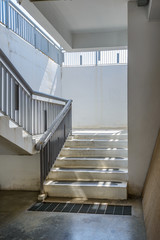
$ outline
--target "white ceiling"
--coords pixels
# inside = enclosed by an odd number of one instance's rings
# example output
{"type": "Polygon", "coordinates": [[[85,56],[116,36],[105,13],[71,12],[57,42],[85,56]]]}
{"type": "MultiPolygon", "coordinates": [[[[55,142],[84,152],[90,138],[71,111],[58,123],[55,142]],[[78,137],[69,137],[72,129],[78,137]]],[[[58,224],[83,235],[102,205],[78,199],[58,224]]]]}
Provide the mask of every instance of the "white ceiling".
{"type": "MultiPolygon", "coordinates": [[[[22,6],[52,35],[61,45],[65,49],[69,51],[76,50],[110,48],[118,48],[127,47],[127,5],[128,1],[138,1],[136,0],[16,0],[22,2],[22,6]]],[[[150,20],[156,21],[160,21],[160,0],[151,0],[148,9],[148,15],[150,20]]]]}
{"type": "MultiPolygon", "coordinates": [[[[90,48],[90,42],[92,42],[91,46],[92,50],[94,48],[120,47],[127,46],[127,4],[128,0],[61,0],[57,1],[49,0],[51,1],[41,0],[39,1],[33,0],[30,3],[29,0],[22,0],[22,4],[31,15],[33,15],[33,8],[35,13],[33,17],[34,17],[38,20],[40,24],[46,28],[52,36],[54,31],[57,35],[61,36],[68,46],[69,46],[70,50],[78,48],[78,49],[85,48],[90,48]],[[46,19],[46,24],[41,18],[46,19]],[[42,18],[38,17],[39,13],[41,14],[42,18]],[[55,31],[50,30],[52,26],[55,31]],[[35,12],[37,8],[38,12],[35,12]]],[[[55,38],[61,45],[62,43],[61,39],[57,39],[55,38]]]]}
{"type": "Polygon", "coordinates": [[[74,0],[70,1],[41,1],[35,3],[36,7],[42,12],[46,12],[50,13],[50,21],[56,21],[53,15],[60,16],[62,21],[65,22],[69,31],[76,33],[85,32],[104,32],[112,30],[123,29],[127,28],[127,4],[128,0],[74,0]]]}

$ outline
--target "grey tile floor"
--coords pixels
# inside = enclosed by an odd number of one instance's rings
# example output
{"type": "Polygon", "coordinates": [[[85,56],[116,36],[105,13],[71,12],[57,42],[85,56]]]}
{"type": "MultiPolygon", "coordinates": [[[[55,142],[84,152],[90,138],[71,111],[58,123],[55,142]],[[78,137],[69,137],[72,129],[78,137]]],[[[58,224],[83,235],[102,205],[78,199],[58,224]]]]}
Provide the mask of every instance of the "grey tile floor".
{"type": "Polygon", "coordinates": [[[132,216],[121,216],[105,215],[83,214],[64,213],[32,212],[26,211],[37,199],[37,192],[5,191],[0,191],[0,239],[11,240],[83,240],[145,240],[146,238],[141,204],[141,200],[130,200],[126,203],[133,205],[133,212],[132,216]]]}

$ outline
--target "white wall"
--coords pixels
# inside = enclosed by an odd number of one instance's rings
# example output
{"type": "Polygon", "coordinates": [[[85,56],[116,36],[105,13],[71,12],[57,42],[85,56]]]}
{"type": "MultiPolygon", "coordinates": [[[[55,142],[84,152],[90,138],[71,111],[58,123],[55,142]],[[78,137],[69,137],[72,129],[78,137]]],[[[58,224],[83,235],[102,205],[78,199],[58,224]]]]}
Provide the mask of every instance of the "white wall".
{"type": "Polygon", "coordinates": [[[28,190],[35,191],[40,189],[40,158],[39,154],[36,154],[32,156],[26,155],[27,156],[19,155],[0,155],[0,190],[28,190]]]}
{"type": "Polygon", "coordinates": [[[85,67],[64,67],[62,70],[62,97],[67,98],[73,99],[73,128],[92,128],[115,127],[127,127],[127,65],[113,65],[111,66],[85,67]]]}
{"type": "Polygon", "coordinates": [[[128,63],[128,113],[129,155],[129,193],[139,195],[141,194],[148,168],[152,155],[156,139],[160,125],[160,22],[148,22],[147,15],[147,7],[137,7],[137,2],[129,2],[128,9],[128,52],[129,56],[128,63]]]}
{"type": "Polygon", "coordinates": [[[32,46],[15,34],[10,30],[0,24],[0,47],[2,50],[11,61],[16,68],[25,80],[34,90],[56,95],[57,96],[61,96],[61,83],[60,79],[61,75],[61,68],[55,63],[45,55],[38,50],[37,50],[32,46]]]}

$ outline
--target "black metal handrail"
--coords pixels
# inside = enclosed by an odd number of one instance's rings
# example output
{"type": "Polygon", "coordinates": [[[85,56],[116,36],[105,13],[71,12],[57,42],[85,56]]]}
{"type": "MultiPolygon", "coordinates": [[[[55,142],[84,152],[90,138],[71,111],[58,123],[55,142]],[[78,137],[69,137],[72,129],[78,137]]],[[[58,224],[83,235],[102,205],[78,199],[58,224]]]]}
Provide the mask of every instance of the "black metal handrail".
{"type": "Polygon", "coordinates": [[[40,178],[40,189],[42,194],[43,192],[43,184],[53,165],[59,153],[63,146],[66,139],[71,132],[72,130],[72,100],[68,100],[67,104],[65,105],[63,109],[58,115],[50,127],[43,135],[36,145],[36,149],[39,151],[40,149],[40,173],[41,171],[40,178]]]}
{"type": "Polygon", "coordinates": [[[67,114],[68,112],[71,108],[72,104],[72,100],[68,100],[68,101],[64,108],[63,109],[57,116],[50,127],[48,129],[43,135],[37,143],[35,147],[38,151],[45,147],[45,146],[55,132],[60,124],[67,114]]]}

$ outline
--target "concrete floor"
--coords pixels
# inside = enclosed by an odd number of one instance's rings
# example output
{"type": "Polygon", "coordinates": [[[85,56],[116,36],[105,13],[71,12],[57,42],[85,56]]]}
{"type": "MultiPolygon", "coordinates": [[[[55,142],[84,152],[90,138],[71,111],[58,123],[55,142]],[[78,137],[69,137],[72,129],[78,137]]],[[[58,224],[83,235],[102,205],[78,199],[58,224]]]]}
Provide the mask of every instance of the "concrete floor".
{"type": "Polygon", "coordinates": [[[32,212],[26,211],[37,199],[37,192],[6,191],[0,191],[0,239],[11,240],[145,240],[146,238],[141,204],[141,200],[130,200],[127,202],[133,206],[132,212],[133,212],[132,216],[124,216],[102,215],[82,214],[64,213],[32,212]]]}

